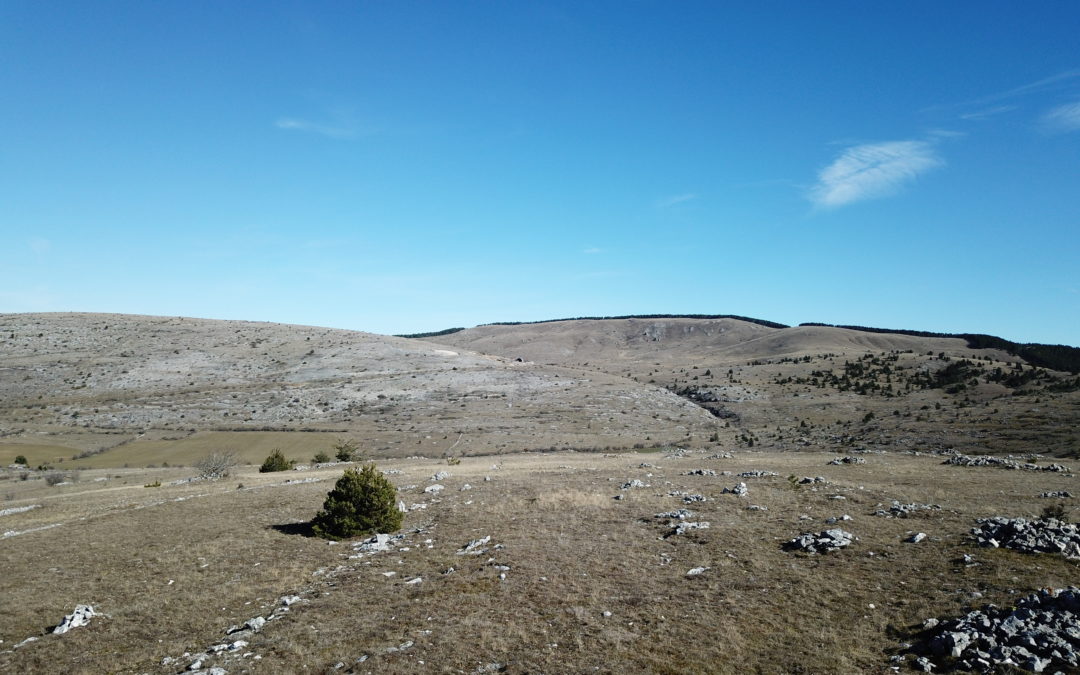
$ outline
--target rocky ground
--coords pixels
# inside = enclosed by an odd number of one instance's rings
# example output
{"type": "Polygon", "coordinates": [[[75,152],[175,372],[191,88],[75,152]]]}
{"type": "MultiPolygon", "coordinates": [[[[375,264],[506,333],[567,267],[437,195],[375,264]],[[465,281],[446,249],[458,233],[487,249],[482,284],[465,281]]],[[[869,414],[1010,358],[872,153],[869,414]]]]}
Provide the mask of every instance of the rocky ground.
{"type": "Polygon", "coordinates": [[[61,314],[0,316],[0,549],[5,563],[0,610],[0,670],[15,672],[791,672],[879,672],[886,669],[1075,670],[1074,601],[1078,559],[1073,469],[1080,452],[1080,398],[1068,374],[1041,371],[1000,352],[968,349],[964,341],[864,334],[828,328],[778,329],[734,320],[565,322],[553,327],[486,327],[429,342],[318,328],[163,317],[61,314]],[[373,539],[331,544],[311,537],[306,525],[345,464],[311,462],[345,440],[376,460],[397,487],[406,527],[373,539]],[[226,479],[204,480],[195,466],[208,452],[233,451],[240,463],[226,479]],[[273,448],[298,464],[292,472],[261,474],[254,469],[273,448]]]}

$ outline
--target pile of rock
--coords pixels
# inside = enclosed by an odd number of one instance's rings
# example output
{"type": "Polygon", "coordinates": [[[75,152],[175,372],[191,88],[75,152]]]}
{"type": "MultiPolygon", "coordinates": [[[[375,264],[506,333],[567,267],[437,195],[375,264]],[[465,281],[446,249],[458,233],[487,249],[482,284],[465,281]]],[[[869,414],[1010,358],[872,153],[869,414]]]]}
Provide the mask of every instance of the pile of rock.
{"type": "Polygon", "coordinates": [[[751,471],[747,471],[737,474],[741,477],[746,478],[756,478],[778,476],[779,474],[773,471],[753,470],[751,471]]]}
{"type": "Polygon", "coordinates": [[[865,464],[866,460],[864,458],[851,456],[845,456],[843,457],[836,458],[827,463],[830,465],[857,464],[865,464]]]}
{"type": "Polygon", "coordinates": [[[941,510],[940,505],[934,504],[921,504],[915,503],[903,504],[894,499],[890,508],[887,510],[880,508],[871,515],[876,516],[898,518],[907,518],[912,514],[920,511],[933,510],[941,510]]]}
{"type": "Polygon", "coordinates": [[[623,484],[620,489],[627,490],[637,488],[644,488],[649,486],[641,481],[637,479],[633,479],[623,484]]]}
{"type": "Polygon", "coordinates": [[[820,476],[816,476],[814,477],[802,477],[797,480],[798,484],[801,485],[824,484],[828,482],[824,477],[820,476]]]}
{"type": "Polygon", "coordinates": [[[682,498],[683,503],[688,504],[692,504],[698,502],[703,502],[707,500],[702,494],[693,494],[678,490],[673,490],[668,493],[668,496],[678,497],[682,498]]]}
{"type": "Polygon", "coordinates": [[[748,496],[748,489],[745,482],[741,482],[731,488],[725,488],[722,490],[722,494],[733,494],[739,497],[743,497],[748,496]]]}
{"type": "Polygon", "coordinates": [[[839,528],[835,528],[816,533],[805,533],[785,543],[783,549],[790,551],[801,551],[811,553],[827,553],[836,551],[849,545],[855,540],[854,535],[839,528]]]}
{"type": "Polygon", "coordinates": [[[1066,491],[1047,491],[1038,495],[1042,498],[1072,498],[1073,496],[1070,492],[1066,491]]]}
{"type": "Polygon", "coordinates": [[[77,605],[72,614],[66,615],[62,621],[51,630],[55,634],[63,634],[75,628],[84,626],[88,624],[91,618],[99,615],[91,605],[77,605]]]}
{"type": "MultiPolygon", "coordinates": [[[[946,620],[930,619],[924,625],[930,632],[919,648],[942,663],[950,657],[959,668],[984,672],[995,671],[1010,666],[1036,672],[1075,671],[1080,667],[1080,631],[1077,627],[1077,618],[1080,613],[1080,588],[1069,587],[1064,589],[1044,589],[1020,599],[1012,609],[988,605],[957,619],[946,620]]],[[[924,670],[938,666],[924,657],[918,660],[924,670]]]]}
{"type": "Polygon", "coordinates": [[[711,523],[703,521],[697,522],[681,521],[663,537],[668,538],[674,536],[682,535],[690,531],[700,529],[708,529],[711,523]]]}
{"type": "Polygon", "coordinates": [[[719,452],[721,453],[716,453],[712,455],[707,456],[706,459],[733,459],[733,454],[729,452],[719,452]]]}
{"type": "Polygon", "coordinates": [[[1005,459],[987,455],[973,456],[958,454],[948,458],[942,464],[979,467],[986,466],[993,466],[1013,470],[1040,471],[1046,472],[1071,473],[1071,469],[1065,465],[1054,463],[1043,465],[1032,463],[1022,463],[1012,459],[1005,459]]]}
{"type": "Polygon", "coordinates": [[[687,509],[679,509],[669,512],[655,514],[655,518],[659,519],[676,520],[684,520],[694,515],[694,513],[687,509]]]}
{"type": "Polygon", "coordinates": [[[1050,518],[1036,519],[994,517],[977,520],[978,526],[971,530],[978,544],[984,547],[1004,547],[1027,553],[1059,553],[1068,558],[1080,558],[1080,528],[1076,525],[1050,518]]]}
{"type": "Polygon", "coordinates": [[[696,469],[684,473],[683,475],[694,476],[692,475],[705,476],[716,476],[717,474],[716,470],[706,469],[696,469]]]}

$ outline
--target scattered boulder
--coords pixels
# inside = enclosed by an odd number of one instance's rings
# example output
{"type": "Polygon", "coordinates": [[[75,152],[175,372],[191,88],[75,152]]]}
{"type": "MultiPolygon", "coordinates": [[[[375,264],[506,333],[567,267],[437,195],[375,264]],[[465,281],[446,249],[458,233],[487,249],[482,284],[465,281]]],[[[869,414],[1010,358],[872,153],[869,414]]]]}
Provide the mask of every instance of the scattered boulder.
{"type": "Polygon", "coordinates": [[[424,488],[423,493],[436,494],[440,492],[445,489],[445,486],[438,484],[434,484],[424,488]]]}
{"type": "Polygon", "coordinates": [[[694,476],[692,475],[705,476],[716,476],[717,474],[716,470],[706,469],[696,469],[684,473],[683,475],[694,476]]]}
{"type": "Polygon", "coordinates": [[[955,454],[941,463],[948,465],[971,466],[979,467],[990,466],[1013,470],[1039,471],[1048,472],[1071,473],[1071,469],[1065,465],[1054,463],[1043,465],[1028,462],[1022,463],[1012,459],[995,457],[987,455],[971,456],[960,454],[955,454]]]}
{"type": "Polygon", "coordinates": [[[800,485],[823,484],[828,482],[824,477],[820,476],[814,477],[805,477],[799,478],[797,482],[800,485]]]}
{"type": "Polygon", "coordinates": [[[491,536],[489,535],[482,538],[471,541],[456,553],[461,556],[465,554],[472,555],[481,555],[486,549],[482,548],[491,542],[491,536]]]}
{"type": "Polygon", "coordinates": [[[638,479],[634,479],[625,483],[621,487],[622,490],[626,490],[634,488],[644,488],[649,486],[638,479]]]}
{"type": "Polygon", "coordinates": [[[805,533],[785,543],[783,549],[790,551],[801,551],[814,554],[834,552],[849,545],[855,540],[855,535],[838,528],[823,531],[819,533],[805,533]]]}
{"type": "Polygon", "coordinates": [[[1070,492],[1066,491],[1045,491],[1038,496],[1041,498],[1072,498],[1073,496],[1070,492]]]}
{"type": "Polygon", "coordinates": [[[704,459],[733,459],[733,454],[729,452],[720,452],[708,456],[704,459]]]}
{"type": "MultiPolygon", "coordinates": [[[[353,545],[353,549],[360,554],[369,554],[391,550],[391,541],[395,539],[391,534],[380,533],[367,538],[360,542],[353,545]]],[[[403,537],[399,535],[395,537],[399,539],[403,537]]]]}
{"type": "Polygon", "coordinates": [[[898,518],[906,518],[915,513],[920,511],[933,510],[941,510],[941,506],[934,504],[920,504],[916,503],[902,504],[898,501],[894,500],[891,506],[888,510],[880,509],[871,514],[875,516],[898,518]]]}
{"type": "Polygon", "coordinates": [[[984,547],[1003,547],[1027,553],[1058,553],[1072,559],[1080,559],[1080,528],[1076,525],[1061,521],[1054,518],[1036,519],[994,517],[976,520],[978,526],[970,530],[977,543],[984,547]]]}
{"type": "Polygon", "coordinates": [[[827,464],[832,465],[857,464],[865,464],[866,462],[865,458],[850,456],[844,456],[832,460],[827,464]]]}
{"type": "Polygon", "coordinates": [[[686,574],[687,577],[699,576],[700,575],[712,568],[705,566],[701,567],[696,567],[689,570],[686,574]]]}
{"type": "Polygon", "coordinates": [[[722,494],[733,494],[740,497],[744,497],[748,496],[748,489],[745,482],[741,482],[731,488],[725,488],[722,490],[722,494]]]}
{"type": "Polygon", "coordinates": [[[779,474],[773,471],[752,470],[740,473],[738,477],[747,478],[756,478],[778,476],[779,474]]]}
{"type": "Polygon", "coordinates": [[[679,509],[674,511],[656,514],[654,517],[658,519],[681,520],[694,516],[694,513],[687,509],[679,509]]]}
{"type": "Polygon", "coordinates": [[[87,625],[92,617],[98,616],[92,606],[88,605],[77,605],[74,611],[63,619],[52,631],[53,634],[63,634],[75,628],[87,625]]]}
{"type": "Polygon", "coordinates": [[[673,536],[682,535],[690,531],[700,529],[707,529],[711,526],[709,522],[697,522],[681,521],[665,536],[665,538],[673,536]]]}
{"type": "Polygon", "coordinates": [[[919,543],[926,539],[927,535],[922,532],[918,532],[905,539],[905,543],[919,543]]]}
{"type": "Polygon", "coordinates": [[[428,480],[435,482],[443,481],[451,476],[451,473],[446,471],[438,471],[428,480]]]}
{"type": "Polygon", "coordinates": [[[1077,616],[1080,612],[1080,588],[1069,587],[1064,589],[1044,589],[1019,599],[1012,608],[1000,608],[989,604],[955,619],[926,621],[923,627],[930,632],[914,649],[926,653],[937,661],[930,666],[953,665],[962,669],[983,672],[996,671],[1006,667],[1019,668],[1035,672],[1075,671],[1080,665],[1080,631],[1077,627],[1077,616]]]}

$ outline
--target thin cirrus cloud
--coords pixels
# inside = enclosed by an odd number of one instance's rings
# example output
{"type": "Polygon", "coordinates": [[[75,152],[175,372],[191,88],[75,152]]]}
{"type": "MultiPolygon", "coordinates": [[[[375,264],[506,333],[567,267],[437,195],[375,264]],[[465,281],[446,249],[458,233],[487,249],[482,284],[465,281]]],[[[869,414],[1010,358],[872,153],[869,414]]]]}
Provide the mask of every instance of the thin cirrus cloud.
{"type": "Polygon", "coordinates": [[[658,201],[657,206],[661,208],[667,208],[696,199],[698,195],[694,193],[685,193],[672,196],[658,201]]]}
{"type": "Polygon", "coordinates": [[[819,172],[818,180],[809,193],[810,200],[817,206],[829,208],[842,206],[860,201],[893,195],[922,174],[944,164],[932,142],[921,140],[906,140],[856,145],[846,149],[830,164],[819,172]]]}
{"type": "Polygon", "coordinates": [[[1070,132],[1080,130],[1080,101],[1060,105],[1046,112],[1041,119],[1043,126],[1048,130],[1054,132],[1070,132]]]}
{"type": "Polygon", "coordinates": [[[282,118],[275,121],[275,126],[280,129],[287,130],[313,133],[335,139],[352,139],[356,137],[356,132],[352,129],[347,128],[330,126],[294,118],[282,118]]]}

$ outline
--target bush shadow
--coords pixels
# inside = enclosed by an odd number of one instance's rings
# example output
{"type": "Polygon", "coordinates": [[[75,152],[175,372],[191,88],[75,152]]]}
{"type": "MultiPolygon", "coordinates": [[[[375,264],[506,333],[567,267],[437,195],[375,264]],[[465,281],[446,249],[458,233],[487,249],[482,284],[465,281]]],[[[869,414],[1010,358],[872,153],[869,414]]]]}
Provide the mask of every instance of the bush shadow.
{"type": "Polygon", "coordinates": [[[271,528],[281,533],[288,535],[295,535],[312,538],[316,536],[310,521],[303,522],[271,525],[271,528]]]}

